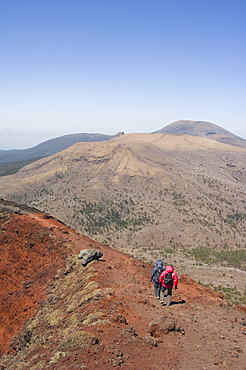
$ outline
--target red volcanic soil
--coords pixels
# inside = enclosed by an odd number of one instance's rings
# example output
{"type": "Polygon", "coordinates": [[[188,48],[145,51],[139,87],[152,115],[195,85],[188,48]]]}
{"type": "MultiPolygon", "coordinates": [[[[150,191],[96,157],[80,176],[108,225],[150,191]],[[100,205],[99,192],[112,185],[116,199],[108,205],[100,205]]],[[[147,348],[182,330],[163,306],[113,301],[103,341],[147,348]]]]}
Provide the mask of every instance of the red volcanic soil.
{"type": "Polygon", "coordinates": [[[20,216],[16,215],[9,216],[4,214],[0,221],[1,228],[0,241],[0,253],[1,251],[0,270],[1,281],[0,290],[0,310],[1,314],[0,319],[0,346],[3,353],[13,352],[9,346],[11,338],[20,331],[26,319],[34,316],[41,300],[45,299],[46,293],[46,289],[56,274],[57,270],[64,264],[64,259],[70,251],[63,246],[64,242],[62,239],[52,240],[52,234],[50,230],[46,230],[27,215],[20,216]]]}
{"type": "MultiPolygon", "coordinates": [[[[0,240],[1,261],[0,266],[2,283],[0,287],[0,347],[3,355],[0,364],[0,369],[14,369],[17,360],[19,369],[37,369],[42,362],[42,369],[113,369],[118,366],[127,369],[208,369],[246,369],[246,313],[228,303],[223,296],[198,284],[186,275],[180,277],[179,289],[173,292],[173,304],[169,307],[163,306],[154,297],[152,284],[148,281],[153,266],[101,244],[75,232],[58,221],[42,213],[26,211],[25,214],[1,214],[0,225],[1,229],[0,240]],[[54,296],[51,303],[51,286],[56,287],[67,279],[69,271],[64,272],[67,257],[78,254],[80,249],[97,248],[103,252],[103,258],[82,268],[86,273],[93,265],[94,273],[90,280],[96,282],[101,290],[111,290],[108,294],[102,296],[84,306],[78,306],[76,313],[78,319],[78,333],[86,330],[96,339],[86,348],[61,348],[62,333],[69,329],[68,324],[74,318],[68,310],[65,318],[57,325],[43,325],[38,328],[37,338],[43,338],[44,345],[29,351],[28,346],[19,349],[13,344],[18,336],[25,331],[26,324],[45,308],[54,304],[54,312],[57,308],[53,302],[58,301],[61,310],[64,298],[54,296]],[[86,324],[81,317],[100,311],[102,320],[93,325],[86,324]]],[[[67,294],[72,294],[68,285],[67,294]]],[[[71,274],[71,280],[76,276],[71,274]]]]}

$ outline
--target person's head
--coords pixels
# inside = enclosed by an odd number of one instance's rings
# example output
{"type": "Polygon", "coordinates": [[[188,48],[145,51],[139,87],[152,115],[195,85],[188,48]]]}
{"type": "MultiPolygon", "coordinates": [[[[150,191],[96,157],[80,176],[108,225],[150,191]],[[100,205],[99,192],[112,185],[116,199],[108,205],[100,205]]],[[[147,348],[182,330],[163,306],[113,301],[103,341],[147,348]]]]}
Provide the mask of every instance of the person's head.
{"type": "Polygon", "coordinates": [[[156,263],[156,266],[161,267],[159,266],[163,267],[163,263],[162,259],[158,259],[156,263]]]}
{"type": "Polygon", "coordinates": [[[170,265],[168,266],[166,266],[166,271],[170,273],[174,272],[174,267],[170,265]]]}

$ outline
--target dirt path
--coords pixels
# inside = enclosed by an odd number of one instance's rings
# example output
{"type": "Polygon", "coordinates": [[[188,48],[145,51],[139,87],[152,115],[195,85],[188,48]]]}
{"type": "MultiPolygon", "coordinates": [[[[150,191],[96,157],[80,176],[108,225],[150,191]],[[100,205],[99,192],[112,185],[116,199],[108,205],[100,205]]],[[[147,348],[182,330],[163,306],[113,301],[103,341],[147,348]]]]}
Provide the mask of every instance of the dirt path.
{"type": "MultiPolygon", "coordinates": [[[[154,370],[158,369],[175,370],[246,369],[246,314],[232,306],[217,293],[198,284],[186,275],[180,277],[179,289],[173,293],[173,304],[169,307],[161,305],[153,293],[153,285],[148,281],[153,266],[132,257],[128,254],[117,251],[77,233],[53,218],[41,213],[26,212],[23,216],[15,216],[11,225],[20,242],[20,248],[29,243],[28,253],[36,248],[38,255],[37,259],[33,258],[32,265],[42,257],[47,258],[40,266],[39,291],[28,291],[29,296],[35,298],[36,306],[38,298],[43,300],[42,308],[45,313],[45,303],[49,304],[53,312],[65,310],[63,300],[49,293],[49,285],[53,278],[53,287],[61,285],[66,279],[66,273],[60,271],[60,278],[54,278],[56,270],[50,275],[46,273],[48,264],[54,268],[54,256],[49,252],[61,257],[60,264],[56,263],[56,269],[63,265],[65,256],[78,254],[81,249],[98,248],[103,252],[103,258],[85,267],[80,266],[80,271],[95,271],[90,280],[96,282],[101,290],[110,292],[92,303],[76,308],[76,312],[67,315],[59,325],[41,328],[40,337],[47,337],[48,345],[42,346],[32,361],[37,364],[38,358],[44,363],[43,369],[65,370],[76,369],[113,369],[119,366],[125,369],[139,369],[154,370]],[[50,362],[50,351],[56,351],[58,339],[66,330],[70,330],[68,326],[73,317],[88,315],[95,312],[100,313],[103,319],[94,325],[85,324],[79,321],[76,332],[87,331],[98,338],[98,342],[84,351],[79,349],[56,362],[50,362]],[[57,250],[49,244],[51,240],[56,241],[57,250]]],[[[24,312],[23,320],[27,319],[34,302],[30,299],[27,311],[26,301],[18,301],[20,312],[24,312]]],[[[22,351],[13,361],[22,359],[22,351]]],[[[14,364],[1,369],[15,369],[14,364]]],[[[29,281],[32,279],[32,272],[28,270],[29,281]]],[[[8,238],[2,241],[7,246],[8,238]]],[[[28,293],[24,288],[23,297],[28,293]]],[[[5,297],[9,296],[6,290],[5,297]]]]}
{"type": "MultiPolygon", "coordinates": [[[[112,288],[115,294],[113,300],[109,302],[100,301],[98,309],[104,310],[106,315],[122,315],[126,320],[128,327],[134,328],[134,332],[141,338],[150,338],[150,323],[159,322],[166,317],[184,330],[180,331],[176,330],[155,338],[158,342],[158,346],[154,347],[153,354],[146,357],[142,345],[130,346],[128,354],[129,358],[138,359],[139,364],[145,365],[145,369],[156,369],[156,358],[158,358],[159,368],[187,370],[194,369],[241,369],[246,369],[246,317],[242,312],[223,300],[221,295],[198,284],[185,275],[181,277],[178,290],[173,293],[173,304],[169,307],[160,305],[159,301],[154,298],[153,287],[149,280],[152,267],[130,256],[95,242],[83,236],[83,247],[88,242],[88,248],[98,248],[103,251],[103,258],[95,266],[97,273],[96,279],[102,288],[112,288]]],[[[42,219],[37,213],[34,218],[45,227],[56,227],[59,232],[69,232],[69,239],[73,244],[74,250],[78,252],[81,248],[81,235],[73,232],[65,226],[61,229],[60,224],[53,220],[42,219]]],[[[112,343],[112,338],[116,338],[115,333],[115,328],[108,328],[101,339],[103,343],[112,343]]],[[[114,350],[121,346],[114,344],[114,350]]],[[[121,367],[129,366],[128,362],[121,367]]]]}

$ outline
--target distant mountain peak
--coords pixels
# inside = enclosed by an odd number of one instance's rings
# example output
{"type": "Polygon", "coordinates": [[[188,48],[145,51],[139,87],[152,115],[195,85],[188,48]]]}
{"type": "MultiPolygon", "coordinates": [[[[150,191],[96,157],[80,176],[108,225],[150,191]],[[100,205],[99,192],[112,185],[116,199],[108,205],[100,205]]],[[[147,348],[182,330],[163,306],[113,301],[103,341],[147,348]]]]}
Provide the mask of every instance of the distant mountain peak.
{"type": "Polygon", "coordinates": [[[216,124],[204,121],[180,120],[172,123],[152,133],[165,133],[182,134],[194,136],[204,137],[224,143],[232,145],[246,148],[246,140],[235,135],[227,130],[216,124]]]}

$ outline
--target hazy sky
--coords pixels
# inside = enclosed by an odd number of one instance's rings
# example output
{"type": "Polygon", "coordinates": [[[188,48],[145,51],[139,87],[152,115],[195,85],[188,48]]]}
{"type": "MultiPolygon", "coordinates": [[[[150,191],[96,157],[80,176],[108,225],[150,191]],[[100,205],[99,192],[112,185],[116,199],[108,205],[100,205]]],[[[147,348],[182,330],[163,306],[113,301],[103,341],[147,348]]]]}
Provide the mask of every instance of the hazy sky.
{"type": "Polygon", "coordinates": [[[119,132],[150,132],[155,131],[179,119],[200,120],[212,122],[246,139],[246,0],[0,0],[0,127],[21,130],[55,130],[66,133],[86,132],[112,134],[119,132]]]}

